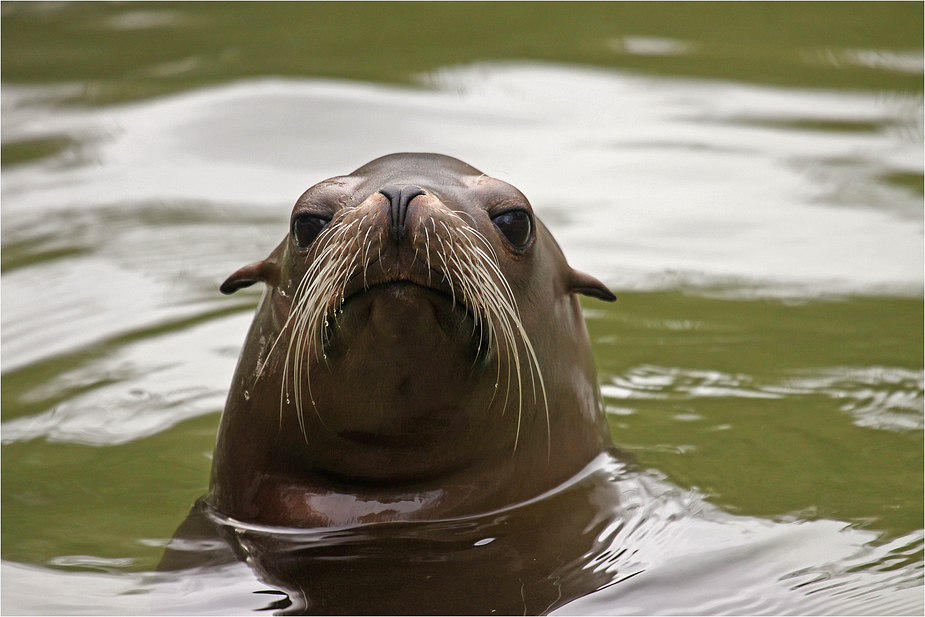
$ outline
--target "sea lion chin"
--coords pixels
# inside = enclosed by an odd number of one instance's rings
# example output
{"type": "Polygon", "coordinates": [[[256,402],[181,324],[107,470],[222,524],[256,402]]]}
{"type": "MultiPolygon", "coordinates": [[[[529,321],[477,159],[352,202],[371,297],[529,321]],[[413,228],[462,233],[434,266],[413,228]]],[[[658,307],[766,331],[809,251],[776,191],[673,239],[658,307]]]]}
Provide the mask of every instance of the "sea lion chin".
{"type": "Polygon", "coordinates": [[[616,298],[600,281],[569,267],[560,249],[521,191],[443,154],[402,154],[380,157],[348,175],[329,179],[308,189],[294,205],[288,235],[266,260],[239,269],[220,286],[225,294],[262,281],[267,286],[242,352],[219,428],[208,499],[212,508],[234,519],[264,524],[306,527],[398,520],[431,520],[488,512],[532,498],[568,480],[610,444],[578,293],[610,301],[616,298]],[[403,503],[397,508],[369,508],[374,503],[403,503]]]}

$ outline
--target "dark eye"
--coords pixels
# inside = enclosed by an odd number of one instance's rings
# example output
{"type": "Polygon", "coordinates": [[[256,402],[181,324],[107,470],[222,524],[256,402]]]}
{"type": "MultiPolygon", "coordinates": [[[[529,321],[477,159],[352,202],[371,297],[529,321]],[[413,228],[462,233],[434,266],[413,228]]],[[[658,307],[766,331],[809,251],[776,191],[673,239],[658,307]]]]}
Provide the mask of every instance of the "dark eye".
{"type": "Polygon", "coordinates": [[[532,237],[532,223],[530,215],[525,210],[513,210],[500,214],[492,219],[496,226],[510,243],[516,248],[525,248],[529,243],[532,237]]]}
{"type": "Polygon", "coordinates": [[[328,220],[309,214],[300,214],[293,219],[292,226],[292,236],[297,246],[302,249],[309,247],[316,238],[328,224],[328,220]]]}

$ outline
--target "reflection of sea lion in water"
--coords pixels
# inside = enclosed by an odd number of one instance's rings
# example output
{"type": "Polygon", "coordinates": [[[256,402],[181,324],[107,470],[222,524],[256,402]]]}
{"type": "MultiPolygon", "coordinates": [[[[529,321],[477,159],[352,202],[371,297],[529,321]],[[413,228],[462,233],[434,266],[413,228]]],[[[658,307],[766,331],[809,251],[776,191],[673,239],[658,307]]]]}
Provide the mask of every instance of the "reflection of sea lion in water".
{"type": "Polygon", "coordinates": [[[434,154],[397,154],[379,158],[350,174],[321,182],[304,193],[294,206],[289,234],[266,260],[240,269],[221,285],[225,294],[262,280],[268,286],[243,349],[219,429],[209,499],[213,508],[238,520],[294,527],[314,527],[397,520],[433,520],[486,512],[527,500],[568,480],[610,444],[577,292],[611,301],[615,297],[598,280],[569,268],[559,247],[518,190],[455,159],[434,154]]]}

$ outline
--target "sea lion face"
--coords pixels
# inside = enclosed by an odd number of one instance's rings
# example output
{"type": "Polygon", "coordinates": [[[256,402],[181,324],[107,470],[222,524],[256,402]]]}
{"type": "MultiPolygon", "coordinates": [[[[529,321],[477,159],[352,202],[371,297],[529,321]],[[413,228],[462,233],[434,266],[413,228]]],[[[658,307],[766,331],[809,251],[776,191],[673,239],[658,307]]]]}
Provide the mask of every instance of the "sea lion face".
{"type": "Polygon", "coordinates": [[[466,363],[466,371],[453,365],[439,387],[443,389],[463,378],[473,367],[483,367],[493,358],[496,321],[505,317],[498,310],[517,301],[506,288],[508,278],[522,278],[535,238],[535,222],[529,201],[515,188],[448,157],[402,156],[403,165],[390,164],[397,155],[376,160],[346,177],[335,178],[312,187],[297,202],[291,215],[287,282],[303,281],[306,285],[295,293],[305,329],[313,334],[306,342],[314,357],[333,369],[357,360],[396,354],[394,368],[373,373],[392,373],[401,381],[422,381],[411,375],[398,377],[397,367],[408,367],[416,354],[426,358],[421,372],[433,372],[436,363],[455,360],[466,363]],[[384,354],[383,346],[396,351],[384,354]]]}
{"type": "MultiPolygon", "coordinates": [[[[596,280],[569,268],[559,248],[520,191],[451,157],[426,154],[399,154],[379,158],[346,176],[331,178],[312,187],[299,198],[292,211],[289,235],[268,260],[242,269],[223,284],[225,293],[263,279],[270,287],[254,325],[262,324],[260,349],[255,352],[257,377],[249,393],[275,392],[279,405],[280,431],[276,446],[291,466],[315,470],[327,476],[369,482],[409,482],[434,477],[499,454],[508,456],[544,441],[547,450],[562,388],[570,389],[571,368],[551,368],[564,344],[572,348],[575,327],[587,340],[574,292],[612,299],[612,294],[596,280]]],[[[566,401],[568,405],[589,404],[585,401],[566,401]]]]}

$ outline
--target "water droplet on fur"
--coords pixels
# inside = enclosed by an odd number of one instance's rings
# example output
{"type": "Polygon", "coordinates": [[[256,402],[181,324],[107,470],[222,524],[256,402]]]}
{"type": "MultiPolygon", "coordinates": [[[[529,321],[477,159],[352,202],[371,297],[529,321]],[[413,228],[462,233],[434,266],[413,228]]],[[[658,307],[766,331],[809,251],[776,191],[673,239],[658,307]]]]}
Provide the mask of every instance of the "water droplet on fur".
{"type": "Polygon", "coordinates": [[[250,396],[249,392],[246,389],[244,392],[244,396],[245,400],[249,400],[250,396]]]}

